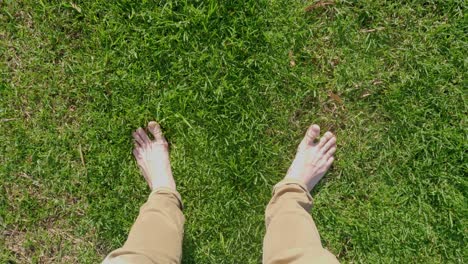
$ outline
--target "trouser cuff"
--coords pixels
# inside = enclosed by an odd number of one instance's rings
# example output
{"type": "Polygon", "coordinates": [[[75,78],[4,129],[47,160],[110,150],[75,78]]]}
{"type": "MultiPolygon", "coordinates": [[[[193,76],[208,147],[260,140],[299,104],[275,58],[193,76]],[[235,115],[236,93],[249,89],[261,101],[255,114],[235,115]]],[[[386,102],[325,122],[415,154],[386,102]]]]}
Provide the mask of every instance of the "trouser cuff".
{"type": "Polygon", "coordinates": [[[292,179],[283,179],[283,180],[276,184],[273,188],[273,193],[272,191],[273,196],[274,196],[278,189],[284,186],[289,186],[294,187],[294,185],[303,190],[308,197],[308,198],[312,199],[311,195],[306,186],[304,183],[298,180],[292,179]]]}
{"type": "Polygon", "coordinates": [[[150,197],[156,194],[162,194],[171,195],[175,197],[178,201],[179,203],[179,207],[182,211],[183,207],[182,199],[180,193],[175,190],[171,188],[165,187],[158,187],[153,190],[149,196],[150,197]]]}

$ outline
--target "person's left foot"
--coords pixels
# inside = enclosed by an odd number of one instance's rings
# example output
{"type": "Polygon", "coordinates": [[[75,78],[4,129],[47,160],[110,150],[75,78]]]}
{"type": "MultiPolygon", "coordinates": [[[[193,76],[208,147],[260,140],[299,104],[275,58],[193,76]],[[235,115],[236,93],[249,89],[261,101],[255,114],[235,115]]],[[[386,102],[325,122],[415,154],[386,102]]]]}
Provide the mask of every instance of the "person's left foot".
{"type": "Polygon", "coordinates": [[[167,187],[175,190],[176,188],[175,182],[172,174],[169,157],[168,143],[164,137],[158,122],[150,121],[147,128],[154,137],[154,141],[150,139],[144,129],[140,127],[132,134],[135,141],[135,146],[133,153],[136,159],[137,163],[151,190],[160,187],[167,187]]]}

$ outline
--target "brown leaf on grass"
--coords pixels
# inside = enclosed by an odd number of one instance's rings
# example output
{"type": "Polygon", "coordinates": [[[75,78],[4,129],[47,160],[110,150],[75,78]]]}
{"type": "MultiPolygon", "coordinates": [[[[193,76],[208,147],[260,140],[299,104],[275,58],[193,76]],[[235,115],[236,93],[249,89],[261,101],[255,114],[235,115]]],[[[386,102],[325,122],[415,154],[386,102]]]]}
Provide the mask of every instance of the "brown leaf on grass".
{"type": "Polygon", "coordinates": [[[376,27],[378,28],[368,29],[361,29],[360,32],[365,33],[369,33],[377,31],[380,31],[385,29],[385,27],[376,27]]]}
{"type": "Polygon", "coordinates": [[[2,118],[4,119],[0,119],[0,122],[7,122],[16,120],[18,118],[2,118]]]}
{"type": "Polygon", "coordinates": [[[330,91],[328,94],[331,99],[340,104],[343,104],[343,100],[336,94],[330,91]]]}
{"type": "Polygon", "coordinates": [[[369,92],[366,92],[362,94],[361,97],[361,98],[365,98],[371,95],[369,92]]]}
{"type": "Polygon", "coordinates": [[[82,10],[81,9],[78,5],[72,2],[70,2],[71,7],[77,11],[79,13],[81,13],[82,10]]]}
{"type": "Polygon", "coordinates": [[[289,54],[290,65],[291,67],[295,67],[296,65],[296,63],[294,59],[294,55],[292,50],[290,50],[288,56],[289,54]]]}
{"type": "Polygon", "coordinates": [[[79,145],[78,151],[79,153],[81,162],[83,166],[85,166],[85,162],[83,153],[82,148],[80,143],[79,145]]]}
{"type": "Polygon", "coordinates": [[[310,12],[318,8],[323,7],[330,5],[334,5],[335,4],[334,1],[322,1],[315,3],[306,7],[305,10],[305,12],[310,12]]]}
{"type": "Polygon", "coordinates": [[[377,79],[376,79],[372,81],[373,86],[374,85],[378,85],[383,83],[381,80],[377,79]]]}
{"type": "Polygon", "coordinates": [[[336,66],[340,63],[340,60],[337,58],[335,58],[330,61],[330,65],[334,68],[336,66]]]}

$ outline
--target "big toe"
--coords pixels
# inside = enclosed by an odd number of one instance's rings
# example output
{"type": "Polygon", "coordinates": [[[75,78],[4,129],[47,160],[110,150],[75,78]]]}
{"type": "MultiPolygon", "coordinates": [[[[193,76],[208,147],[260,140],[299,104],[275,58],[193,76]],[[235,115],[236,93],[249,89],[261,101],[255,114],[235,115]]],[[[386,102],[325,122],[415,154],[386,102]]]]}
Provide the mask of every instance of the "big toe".
{"type": "Polygon", "coordinates": [[[309,144],[307,145],[312,145],[317,137],[319,136],[320,132],[320,128],[318,125],[314,124],[308,128],[308,129],[304,138],[304,143],[309,144]]]}
{"type": "Polygon", "coordinates": [[[153,121],[150,121],[148,124],[148,129],[152,134],[157,142],[160,143],[165,143],[166,141],[164,137],[160,126],[157,122],[153,121]]]}

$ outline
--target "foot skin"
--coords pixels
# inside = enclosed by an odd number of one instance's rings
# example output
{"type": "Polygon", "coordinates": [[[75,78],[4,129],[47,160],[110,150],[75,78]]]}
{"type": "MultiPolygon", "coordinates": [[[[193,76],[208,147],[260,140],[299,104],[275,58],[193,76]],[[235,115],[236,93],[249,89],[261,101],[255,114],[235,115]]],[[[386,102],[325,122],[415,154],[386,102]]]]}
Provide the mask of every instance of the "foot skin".
{"type": "Polygon", "coordinates": [[[154,136],[154,140],[150,139],[144,129],[140,127],[132,134],[135,141],[135,146],[133,153],[140,169],[151,190],[161,187],[167,187],[175,190],[176,188],[175,182],[172,174],[169,157],[168,143],[164,137],[158,123],[151,121],[148,124],[147,130],[154,136]]]}
{"type": "Polygon", "coordinates": [[[336,137],[331,132],[327,131],[318,142],[314,142],[320,133],[320,126],[313,124],[315,125],[310,126],[304,138],[298,148],[296,156],[286,175],[285,179],[294,179],[302,182],[307,186],[309,193],[313,188],[321,179],[330,167],[334,160],[333,156],[336,150],[336,137]]]}

